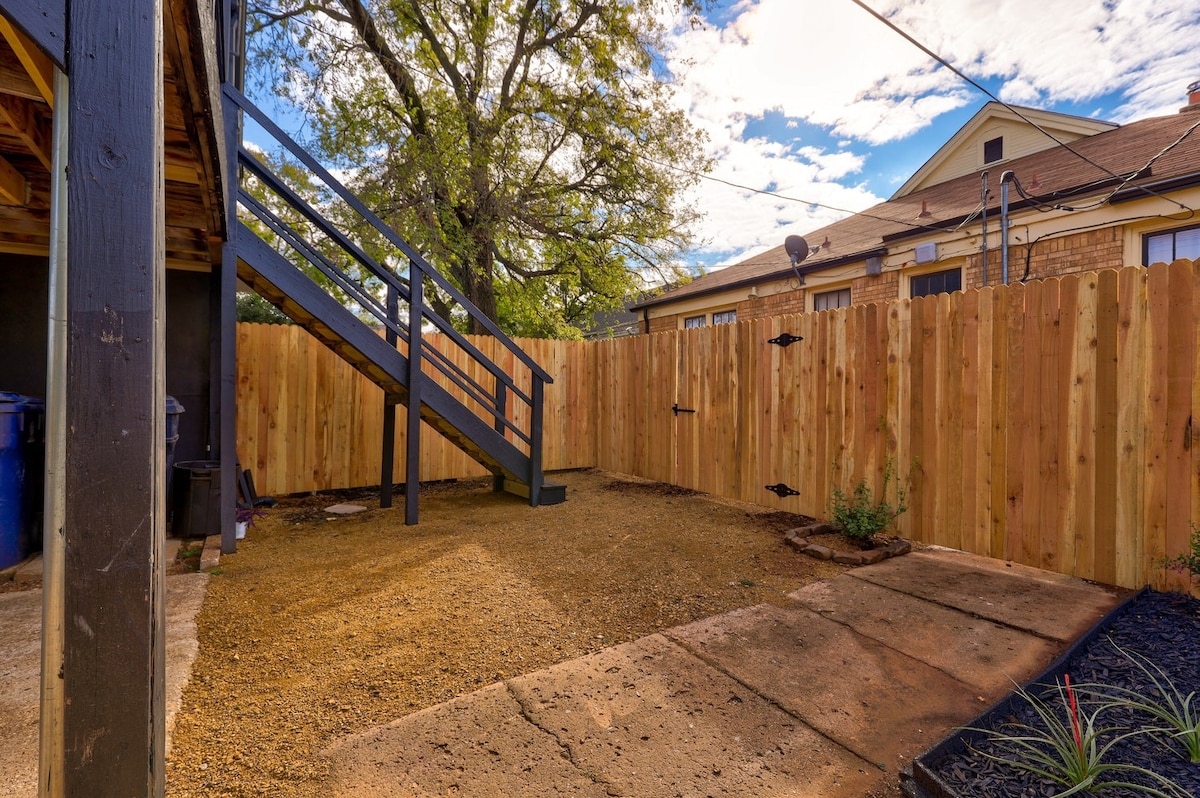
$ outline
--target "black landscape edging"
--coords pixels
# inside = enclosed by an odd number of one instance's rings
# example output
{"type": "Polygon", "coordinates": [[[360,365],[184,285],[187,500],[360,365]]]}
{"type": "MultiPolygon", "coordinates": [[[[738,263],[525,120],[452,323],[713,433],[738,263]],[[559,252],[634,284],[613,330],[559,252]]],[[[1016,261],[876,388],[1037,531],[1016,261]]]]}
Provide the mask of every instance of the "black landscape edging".
{"type": "MultiPolygon", "coordinates": [[[[901,774],[902,792],[909,798],[973,798],[955,790],[937,775],[935,764],[963,752],[965,748],[986,736],[982,732],[961,728],[952,732],[928,750],[913,759],[912,765],[901,774]]],[[[1129,597],[1099,620],[1091,629],[1072,644],[1043,671],[1022,686],[1029,691],[1033,686],[1052,683],[1075,656],[1097,639],[1101,631],[1126,614],[1139,600],[1152,592],[1148,586],[1129,597]]],[[[1027,703],[1014,690],[964,726],[975,728],[991,728],[995,719],[1000,716],[1012,715],[1015,707],[1027,703]]]]}

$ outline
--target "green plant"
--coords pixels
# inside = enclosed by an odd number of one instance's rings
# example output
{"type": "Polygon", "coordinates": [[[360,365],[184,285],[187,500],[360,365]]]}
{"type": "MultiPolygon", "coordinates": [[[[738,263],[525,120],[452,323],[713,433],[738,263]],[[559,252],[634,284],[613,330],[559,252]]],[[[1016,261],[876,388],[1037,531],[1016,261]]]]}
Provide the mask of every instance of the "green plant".
{"type": "Polygon", "coordinates": [[[1191,527],[1190,552],[1165,559],[1164,564],[1173,570],[1184,571],[1194,574],[1200,574],[1200,529],[1192,522],[1191,527]]]}
{"type": "Polygon", "coordinates": [[[1040,722],[1037,726],[1018,723],[1007,724],[1016,733],[987,729],[970,729],[984,734],[1008,755],[1002,756],[974,749],[983,756],[1047,779],[1065,788],[1052,797],[1058,798],[1110,788],[1122,788],[1159,798],[1180,798],[1187,794],[1169,779],[1137,765],[1104,761],[1107,754],[1119,741],[1150,731],[1141,729],[1117,734],[1115,729],[1099,727],[1099,717],[1112,702],[1099,703],[1090,713],[1081,711],[1068,675],[1062,683],[1055,683],[1063,712],[1057,711],[1046,701],[1019,687],[1016,693],[1032,707],[1040,722]],[[1158,787],[1120,780],[1119,773],[1137,774],[1157,783],[1158,787]]]}
{"type": "Polygon", "coordinates": [[[907,510],[906,493],[898,478],[892,461],[888,459],[884,469],[882,490],[878,502],[864,479],[854,486],[852,493],[849,497],[838,487],[833,487],[830,508],[833,523],[844,536],[857,541],[866,542],[883,532],[901,515],[907,510]],[[894,478],[897,482],[895,505],[887,500],[888,485],[894,478]]]}
{"type": "Polygon", "coordinates": [[[1195,702],[1196,692],[1184,696],[1166,673],[1149,659],[1135,652],[1124,650],[1110,639],[1110,643],[1123,656],[1140,670],[1154,686],[1154,690],[1161,698],[1156,700],[1153,696],[1125,688],[1105,685],[1087,685],[1087,692],[1113,705],[1133,708],[1148,714],[1167,725],[1171,737],[1181,741],[1191,763],[1200,763],[1200,702],[1195,702]]]}

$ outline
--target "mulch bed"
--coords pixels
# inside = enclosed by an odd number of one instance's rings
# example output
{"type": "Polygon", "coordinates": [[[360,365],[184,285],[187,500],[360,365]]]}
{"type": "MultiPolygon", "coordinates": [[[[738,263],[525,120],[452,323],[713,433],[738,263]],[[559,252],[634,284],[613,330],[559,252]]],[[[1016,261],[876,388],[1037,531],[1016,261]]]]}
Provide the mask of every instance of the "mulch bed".
{"type": "MultiPolygon", "coordinates": [[[[1147,697],[1156,695],[1146,675],[1114,648],[1113,644],[1141,655],[1163,670],[1183,695],[1200,691],[1200,601],[1180,594],[1147,592],[1134,598],[1126,611],[1101,626],[1095,634],[1029,690],[1056,708],[1062,705],[1053,682],[1069,674],[1073,684],[1093,683],[1132,689],[1147,697]]],[[[969,796],[973,798],[1030,798],[1060,794],[1065,788],[1014,767],[989,759],[983,755],[1012,756],[984,735],[959,732],[921,758],[918,763],[939,779],[946,789],[922,793],[916,784],[908,785],[916,796],[969,796]]],[[[1173,780],[1187,795],[1200,796],[1200,765],[1188,762],[1180,744],[1162,735],[1139,735],[1117,743],[1104,760],[1137,765],[1173,780]]],[[[1025,701],[1019,699],[996,707],[968,726],[1018,733],[1010,724],[1038,725],[1037,717],[1025,701]]],[[[1102,716],[1104,728],[1115,728],[1103,740],[1136,728],[1162,725],[1144,714],[1125,708],[1114,708],[1102,716]]],[[[1149,778],[1125,770],[1107,773],[1113,780],[1150,784],[1149,778]]],[[[1126,788],[1108,788],[1096,794],[1109,798],[1131,798],[1145,793],[1126,788]]]]}

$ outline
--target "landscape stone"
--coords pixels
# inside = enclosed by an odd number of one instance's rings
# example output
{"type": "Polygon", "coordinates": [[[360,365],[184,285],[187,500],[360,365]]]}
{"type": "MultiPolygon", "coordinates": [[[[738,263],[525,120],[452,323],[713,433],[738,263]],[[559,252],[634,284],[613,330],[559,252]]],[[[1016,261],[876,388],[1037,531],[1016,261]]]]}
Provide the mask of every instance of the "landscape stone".
{"type": "Polygon", "coordinates": [[[869,565],[879,562],[891,556],[885,548],[878,548],[862,552],[859,556],[864,564],[869,565]]]}
{"type": "Polygon", "coordinates": [[[803,552],[818,559],[827,560],[831,559],[834,555],[833,550],[827,547],[816,544],[808,544],[803,550],[803,552]]]}
{"type": "Polygon", "coordinates": [[[838,551],[833,553],[832,559],[836,563],[850,565],[862,565],[864,561],[862,553],[854,553],[838,551]]]}
{"type": "Polygon", "coordinates": [[[360,505],[345,503],[340,503],[323,509],[327,513],[342,515],[348,515],[365,511],[369,508],[360,505]]]}

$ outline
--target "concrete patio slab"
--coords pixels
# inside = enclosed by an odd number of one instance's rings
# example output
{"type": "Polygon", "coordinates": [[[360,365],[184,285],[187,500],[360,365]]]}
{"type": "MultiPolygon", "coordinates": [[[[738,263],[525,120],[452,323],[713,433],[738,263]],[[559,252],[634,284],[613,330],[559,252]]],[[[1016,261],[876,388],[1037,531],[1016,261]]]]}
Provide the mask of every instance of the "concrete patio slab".
{"type": "Polygon", "coordinates": [[[468,696],[424,710],[381,728],[344,740],[327,753],[335,759],[335,785],[330,794],[339,797],[410,795],[480,795],[515,796],[525,794],[529,785],[538,784],[539,795],[603,798],[608,792],[567,760],[556,738],[524,720],[521,707],[501,682],[468,696]]]}
{"type": "Polygon", "coordinates": [[[913,755],[1008,691],[1007,674],[1029,675],[1042,669],[1064,648],[1119,602],[1127,592],[955,552],[929,550],[858,569],[790,595],[794,605],[752,607],[720,615],[504,682],[330,747],[336,795],[596,795],[662,796],[699,795],[859,798],[899,771],[913,755]]]}
{"type": "MultiPolygon", "coordinates": [[[[42,589],[36,589],[0,595],[0,719],[0,798],[30,798],[37,795],[42,607],[42,589]]],[[[206,573],[170,576],[166,580],[166,619],[167,623],[166,654],[166,745],[169,752],[174,720],[198,650],[195,620],[204,599],[209,577],[206,573]]]]}
{"type": "Polygon", "coordinates": [[[801,606],[786,608],[764,605],[703,620],[668,632],[669,637],[831,739],[885,770],[895,771],[939,739],[943,729],[985,708],[973,686],[957,681],[929,664],[875,641],[801,606]]]}
{"type": "Polygon", "coordinates": [[[1115,589],[988,558],[957,552],[928,551],[918,552],[850,572],[852,577],[1047,638],[1066,643],[1078,636],[1078,629],[1092,626],[1115,601],[1115,589]]]}
{"type": "Polygon", "coordinates": [[[846,579],[815,583],[793,593],[790,597],[817,613],[881,644],[918,659],[966,684],[986,699],[997,698],[1011,690],[1013,679],[1021,683],[1038,672],[1063,648],[1061,643],[1034,636],[1028,632],[1006,626],[860,579],[846,579]]]}
{"type": "Polygon", "coordinates": [[[698,659],[660,635],[652,636],[508,682],[530,721],[557,737],[576,766],[594,775],[612,795],[638,796],[715,795],[825,797],[839,790],[864,790],[879,776],[875,766],[819,734],[725,674],[698,659]]]}

